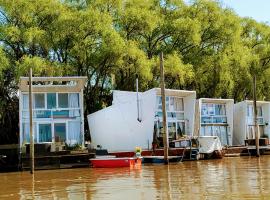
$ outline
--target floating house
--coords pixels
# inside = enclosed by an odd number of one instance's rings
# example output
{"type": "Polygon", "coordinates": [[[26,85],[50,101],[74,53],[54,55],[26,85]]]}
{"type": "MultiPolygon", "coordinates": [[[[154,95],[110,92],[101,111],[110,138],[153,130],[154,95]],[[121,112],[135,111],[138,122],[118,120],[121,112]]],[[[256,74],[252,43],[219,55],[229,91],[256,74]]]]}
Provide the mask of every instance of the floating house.
{"type": "Polygon", "coordinates": [[[205,98],[197,99],[196,125],[195,131],[198,136],[218,136],[223,146],[232,146],[233,131],[234,101],[233,99],[219,99],[205,98]]]}
{"type": "MultiPolygon", "coordinates": [[[[92,142],[94,147],[100,146],[111,151],[134,151],[135,147],[140,147],[144,149],[150,149],[154,138],[159,138],[161,140],[163,127],[162,122],[162,115],[161,92],[160,88],[155,88],[145,92],[135,93],[137,92],[119,91],[113,91],[113,100],[112,105],[108,107],[89,115],[88,116],[88,120],[92,142]]],[[[196,98],[196,92],[194,91],[176,90],[166,89],[167,124],[169,140],[173,140],[185,135],[189,136],[193,136],[196,98]]]]}
{"type": "MultiPolygon", "coordinates": [[[[255,133],[253,106],[253,101],[247,100],[235,104],[234,109],[234,131],[233,144],[236,145],[244,145],[244,140],[249,139],[255,139],[255,133]]],[[[263,137],[270,136],[270,129],[269,125],[270,115],[270,102],[262,101],[257,101],[257,120],[259,127],[260,137],[263,137]]]]}
{"type": "MultiPolygon", "coordinates": [[[[33,120],[33,131],[35,143],[50,143],[61,142],[65,144],[71,145],[80,144],[78,145],[84,144],[84,126],[83,103],[83,91],[87,78],[85,77],[32,77],[33,120]]],[[[19,85],[19,109],[20,145],[30,143],[29,103],[29,77],[21,77],[19,85]]]]}

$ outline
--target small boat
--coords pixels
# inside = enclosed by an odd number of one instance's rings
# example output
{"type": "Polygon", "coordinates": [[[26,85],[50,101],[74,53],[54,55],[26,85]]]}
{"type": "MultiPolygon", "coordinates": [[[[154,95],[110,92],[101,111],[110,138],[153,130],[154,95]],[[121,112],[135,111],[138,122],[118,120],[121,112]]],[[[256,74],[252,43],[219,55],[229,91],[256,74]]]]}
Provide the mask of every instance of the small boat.
{"type": "Polygon", "coordinates": [[[131,167],[141,166],[141,158],[139,157],[124,157],[120,158],[110,157],[100,157],[96,158],[90,159],[90,165],[95,168],[110,168],[127,167],[131,167]]]}
{"type": "MultiPolygon", "coordinates": [[[[164,163],[164,156],[143,156],[143,163],[164,163]]],[[[172,162],[178,162],[182,161],[182,158],[184,157],[180,156],[168,156],[169,163],[172,162]]]]}

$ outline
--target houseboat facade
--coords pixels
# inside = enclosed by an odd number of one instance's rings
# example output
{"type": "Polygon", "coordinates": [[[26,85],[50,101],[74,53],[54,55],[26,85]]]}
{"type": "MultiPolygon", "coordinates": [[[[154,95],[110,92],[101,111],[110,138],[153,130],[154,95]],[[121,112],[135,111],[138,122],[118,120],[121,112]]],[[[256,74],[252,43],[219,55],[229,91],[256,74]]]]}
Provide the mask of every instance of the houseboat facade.
{"type": "MultiPolygon", "coordinates": [[[[88,115],[88,119],[91,137],[94,147],[101,146],[109,151],[134,151],[135,147],[140,147],[144,149],[148,149],[152,148],[152,141],[156,138],[162,143],[163,121],[162,115],[161,92],[160,88],[155,88],[144,92],[140,92],[137,97],[137,92],[119,91],[113,91],[113,101],[112,105],[92,114],[88,115]]],[[[190,91],[165,89],[166,100],[168,139],[171,141],[183,136],[193,136],[195,116],[196,91],[190,91]]]]}
{"type": "Polygon", "coordinates": [[[233,130],[233,117],[234,99],[219,99],[205,98],[197,99],[196,125],[196,132],[198,136],[218,136],[223,146],[232,146],[233,130]]]}
{"type": "MultiPolygon", "coordinates": [[[[32,87],[33,95],[32,93],[33,121],[33,131],[35,143],[51,143],[60,142],[64,144],[73,145],[77,144],[81,145],[84,144],[84,127],[83,104],[83,91],[87,78],[85,77],[32,77],[32,87]]],[[[28,77],[21,77],[19,85],[19,108],[20,130],[20,145],[29,143],[30,141],[29,104],[29,81],[28,77]]]]}
{"type": "MultiPolygon", "coordinates": [[[[244,141],[248,139],[255,139],[254,113],[253,108],[253,101],[246,100],[235,104],[234,109],[234,133],[233,144],[236,145],[244,145],[244,141]]],[[[262,137],[269,137],[270,129],[269,125],[270,115],[270,102],[262,101],[257,101],[257,121],[259,128],[260,139],[262,137]]]]}

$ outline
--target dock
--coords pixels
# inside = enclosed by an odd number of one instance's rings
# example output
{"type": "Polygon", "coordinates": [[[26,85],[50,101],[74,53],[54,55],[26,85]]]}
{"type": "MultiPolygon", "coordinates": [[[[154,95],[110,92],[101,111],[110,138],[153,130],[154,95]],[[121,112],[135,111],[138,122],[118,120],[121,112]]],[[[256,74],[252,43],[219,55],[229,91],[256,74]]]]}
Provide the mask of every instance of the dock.
{"type": "MultiPolygon", "coordinates": [[[[35,156],[35,170],[54,169],[63,169],[74,168],[89,167],[89,159],[95,157],[95,153],[89,153],[86,151],[82,151],[74,153],[73,153],[69,151],[61,151],[59,152],[52,152],[45,155],[39,155],[35,156]]],[[[21,169],[24,170],[29,170],[30,168],[30,159],[29,154],[22,156],[21,161],[21,169]]]]}

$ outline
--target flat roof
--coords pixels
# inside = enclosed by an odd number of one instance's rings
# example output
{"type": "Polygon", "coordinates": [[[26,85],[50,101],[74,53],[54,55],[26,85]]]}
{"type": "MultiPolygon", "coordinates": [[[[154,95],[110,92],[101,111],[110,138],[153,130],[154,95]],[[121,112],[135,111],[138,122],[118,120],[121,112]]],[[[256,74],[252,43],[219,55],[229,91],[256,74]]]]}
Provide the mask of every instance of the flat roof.
{"type": "MultiPolygon", "coordinates": [[[[171,96],[175,96],[184,97],[191,95],[195,95],[196,97],[196,91],[181,90],[171,89],[165,89],[165,95],[171,96]]],[[[159,88],[154,88],[157,92],[158,95],[161,95],[161,89],[159,88]]]]}
{"type": "Polygon", "coordinates": [[[225,103],[229,102],[234,103],[234,99],[229,99],[215,98],[200,98],[199,100],[204,103],[225,103]]]}
{"type": "MultiPolygon", "coordinates": [[[[67,92],[65,91],[74,92],[78,92],[82,90],[86,84],[87,78],[86,76],[70,76],[68,77],[32,77],[32,91],[35,92],[67,92]]],[[[23,92],[29,92],[29,77],[20,77],[19,85],[19,90],[23,92]]]]}

